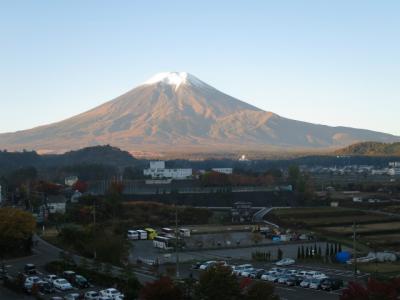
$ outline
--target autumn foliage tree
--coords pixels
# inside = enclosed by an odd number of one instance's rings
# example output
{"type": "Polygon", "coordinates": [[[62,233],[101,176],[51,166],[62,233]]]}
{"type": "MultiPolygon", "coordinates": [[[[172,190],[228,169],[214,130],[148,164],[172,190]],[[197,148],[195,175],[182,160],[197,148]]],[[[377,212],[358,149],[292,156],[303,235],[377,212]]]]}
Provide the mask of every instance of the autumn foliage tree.
{"type": "Polygon", "coordinates": [[[399,299],[400,293],[400,279],[393,279],[389,281],[385,282],[379,281],[375,279],[371,278],[368,281],[366,286],[356,282],[351,282],[346,289],[344,289],[340,300],[394,300],[399,299]]]}
{"type": "Polygon", "coordinates": [[[76,190],[82,193],[86,192],[88,187],[86,182],[79,180],[72,186],[73,190],[77,191],[76,190]]]}
{"type": "Polygon", "coordinates": [[[233,300],[241,298],[241,293],[240,289],[239,284],[235,275],[233,275],[230,269],[222,266],[212,268],[201,274],[198,286],[195,293],[196,295],[196,299],[208,300],[212,300],[216,299],[221,300],[233,300]]]}
{"type": "Polygon", "coordinates": [[[0,208],[0,257],[20,255],[29,253],[31,249],[32,237],[36,226],[36,222],[33,216],[28,212],[14,208],[0,208]]]}
{"type": "Polygon", "coordinates": [[[140,293],[140,299],[147,300],[179,300],[183,299],[182,292],[174,283],[169,277],[161,277],[160,279],[152,282],[147,283],[142,289],[140,293]]]}
{"type": "Polygon", "coordinates": [[[278,295],[274,294],[274,286],[268,282],[256,281],[248,287],[247,291],[244,296],[244,300],[278,300],[280,299],[278,295]]]}

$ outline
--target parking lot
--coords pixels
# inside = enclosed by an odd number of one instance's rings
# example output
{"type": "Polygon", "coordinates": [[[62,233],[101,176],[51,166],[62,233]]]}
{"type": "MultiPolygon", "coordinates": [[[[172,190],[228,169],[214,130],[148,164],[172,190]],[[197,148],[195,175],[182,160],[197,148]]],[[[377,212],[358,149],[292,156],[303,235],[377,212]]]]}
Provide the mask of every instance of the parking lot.
{"type": "MultiPolygon", "coordinates": [[[[317,247],[321,246],[323,248],[325,247],[325,243],[319,242],[302,242],[278,243],[265,239],[265,244],[261,245],[254,244],[246,246],[238,246],[224,247],[209,249],[187,250],[179,252],[179,260],[183,262],[190,262],[198,260],[210,260],[215,259],[228,260],[251,260],[253,252],[271,252],[271,259],[276,259],[278,248],[282,250],[285,257],[293,258],[297,258],[297,251],[299,246],[304,245],[304,247],[317,245],[317,247]]],[[[139,259],[144,259],[153,261],[157,261],[160,263],[168,263],[176,261],[176,255],[175,251],[167,251],[155,248],[154,248],[152,240],[140,240],[131,242],[130,257],[130,261],[134,263],[139,259]]],[[[238,233],[238,236],[243,237],[243,233],[238,233]]]]}
{"type": "MultiPolygon", "coordinates": [[[[326,291],[319,288],[319,289],[304,288],[299,286],[287,286],[289,285],[268,281],[274,284],[277,294],[279,294],[283,300],[309,299],[314,300],[327,299],[338,300],[343,290],[349,281],[358,280],[356,281],[362,280],[370,275],[366,273],[358,273],[356,277],[354,277],[354,272],[345,268],[324,266],[323,265],[295,264],[281,268],[286,270],[307,271],[305,272],[316,271],[324,274],[329,278],[335,278],[343,281],[343,287],[330,291],[326,291]]],[[[253,267],[257,269],[261,268],[267,271],[277,267],[277,266],[271,263],[266,264],[264,263],[253,263],[253,267]]],[[[201,270],[194,270],[193,275],[198,278],[201,272],[201,270]]],[[[247,263],[242,261],[240,264],[247,263]]],[[[253,279],[257,281],[262,279],[253,279]]]]}

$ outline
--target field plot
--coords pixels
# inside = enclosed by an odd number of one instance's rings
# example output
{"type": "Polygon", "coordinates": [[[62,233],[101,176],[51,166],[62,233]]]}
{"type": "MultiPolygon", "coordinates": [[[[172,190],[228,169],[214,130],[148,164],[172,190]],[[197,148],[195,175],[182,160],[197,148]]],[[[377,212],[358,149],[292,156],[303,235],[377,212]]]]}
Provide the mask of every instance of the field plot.
{"type": "Polygon", "coordinates": [[[337,240],[344,242],[352,243],[353,223],[355,220],[356,224],[357,240],[360,245],[363,245],[363,249],[366,251],[375,249],[380,250],[400,250],[400,218],[385,215],[367,211],[349,208],[317,207],[306,208],[277,209],[272,212],[271,219],[281,225],[289,228],[294,227],[300,229],[302,228],[313,231],[322,236],[337,240]]]}
{"type": "MultiPolygon", "coordinates": [[[[375,223],[364,224],[358,225],[357,223],[356,229],[358,234],[364,234],[391,232],[399,232],[400,230],[400,223],[399,221],[397,222],[375,223]]],[[[352,226],[337,226],[333,227],[326,227],[320,228],[326,231],[327,231],[335,233],[348,234],[352,234],[353,230],[352,226]]]]}
{"type": "Polygon", "coordinates": [[[332,226],[347,225],[352,224],[355,220],[358,224],[381,223],[391,222],[398,220],[394,217],[389,217],[372,212],[367,212],[355,209],[343,208],[321,207],[311,208],[278,209],[273,211],[273,215],[285,224],[302,224],[307,227],[332,226]]]}

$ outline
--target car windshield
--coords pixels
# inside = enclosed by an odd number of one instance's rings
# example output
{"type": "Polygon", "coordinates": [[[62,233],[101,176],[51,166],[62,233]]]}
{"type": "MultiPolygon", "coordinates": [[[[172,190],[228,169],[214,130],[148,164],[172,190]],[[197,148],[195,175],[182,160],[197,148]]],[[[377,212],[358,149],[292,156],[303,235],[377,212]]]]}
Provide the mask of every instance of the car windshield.
{"type": "Polygon", "coordinates": [[[77,282],[78,281],[84,282],[87,281],[86,278],[82,277],[84,276],[78,275],[76,277],[77,282]]]}
{"type": "Polygon", "coordinates": [[[58,283],[63,284],[67,284],[68,283],[67,280],[63,279],[59,279],[58,282],[58,283]]]}

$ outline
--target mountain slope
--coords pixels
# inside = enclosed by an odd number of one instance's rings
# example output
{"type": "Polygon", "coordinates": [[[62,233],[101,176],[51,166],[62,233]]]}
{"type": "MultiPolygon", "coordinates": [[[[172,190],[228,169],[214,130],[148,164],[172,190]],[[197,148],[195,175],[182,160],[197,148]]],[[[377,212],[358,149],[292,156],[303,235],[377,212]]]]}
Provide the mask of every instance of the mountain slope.
{"type": "Polygon", "coordinates": [[[376,156],[400,156],[400,142],[394,143],[390,143],[368,142],[363,142],[361,143],[357,143],[341,149],[335,151],[335,154],[342,155],[355,155],[376,156]]]}
{"type": "Polygon", "coordinates": [[[203,82],[192,75],[185,73],[170,72],[158,74],[141,85],[117,98],[89,111],[60,122],[28,130],[0,135],[0,148],[12,150],[33,149],[43,152],[63,152],[74,149],[102,144],[110,144],[128,151],[181,151],[185,150],[196,151],[227,151],[249,149],[265,150],[286,147],[308,149],[335,147],[337,148],[357,142],[371,140],[385,142],[400,141],[398,137],[378,132],[342,127],[331,127],[286,119],[271,112],[266,112],[223,93],[203,82]]]}

